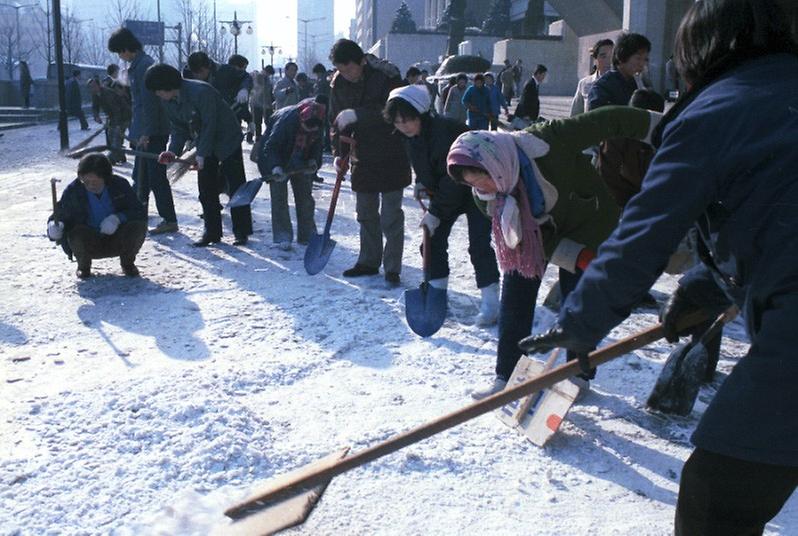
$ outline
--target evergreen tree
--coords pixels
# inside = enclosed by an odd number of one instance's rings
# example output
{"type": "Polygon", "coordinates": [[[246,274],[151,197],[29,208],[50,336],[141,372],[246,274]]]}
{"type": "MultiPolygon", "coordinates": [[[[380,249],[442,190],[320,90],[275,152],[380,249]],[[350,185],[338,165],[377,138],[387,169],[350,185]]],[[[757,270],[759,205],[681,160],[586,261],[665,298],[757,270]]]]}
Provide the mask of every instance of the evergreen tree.
{"type": "Polygon", "coordinates": [[[397,33],[413,33],[417,31],[417,27],[412,17],[412,15],[406,3],[404,0],[398,9],[392,24],[391,31],[397,33]]]}
{"type": "Polygon", "coordinates": [[[510,29],[510,0],[494,0],[486,19],[481,27],[484,34],[495,36],[506,36],[510,29]]]}

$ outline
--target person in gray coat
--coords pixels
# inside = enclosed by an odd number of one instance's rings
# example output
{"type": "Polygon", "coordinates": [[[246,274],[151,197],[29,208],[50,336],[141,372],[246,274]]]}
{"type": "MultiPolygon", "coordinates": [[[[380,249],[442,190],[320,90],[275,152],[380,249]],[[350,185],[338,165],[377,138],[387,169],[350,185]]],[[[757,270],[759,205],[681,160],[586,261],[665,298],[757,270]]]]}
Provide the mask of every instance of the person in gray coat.
{"type": "MultiPolygon", "coordinates": [[[[221,241],[222,233],[221,206],[219,202],[220,185],[225,183],[230,194],[245,182],[245,176],[241,144],[243,137],[238,119],[217,90],[205,82],[194,80],[183,80],[177,68],[164,64],[156,64],[148,69],[145,80],[148,90],[153,91],[164,103],[171,125],[171,136],[169,149],[160,153],[159,162],[166,164],[173,162],[183,150],[186,142],[190,139],[195,140],[198,175],[199,197],[203,209],[205,228],[202,238],[193,244],[198,247],[204,247],[221,241]]],[[[252,230],[250,206],[231,208],[231,214],[235,238],[234,245],[245,245],[252,230]]]]}
{"type": "Polygon", "coordinates": [[[297,104],[300,100],[300,94],[299,87],[295,79],[297,74],[298,68],[297,64],[293,62],[287,62],[284,68],[284,77],[277,82],[274,87],[274,109],[278,110],[284,107],[297,104]]]}

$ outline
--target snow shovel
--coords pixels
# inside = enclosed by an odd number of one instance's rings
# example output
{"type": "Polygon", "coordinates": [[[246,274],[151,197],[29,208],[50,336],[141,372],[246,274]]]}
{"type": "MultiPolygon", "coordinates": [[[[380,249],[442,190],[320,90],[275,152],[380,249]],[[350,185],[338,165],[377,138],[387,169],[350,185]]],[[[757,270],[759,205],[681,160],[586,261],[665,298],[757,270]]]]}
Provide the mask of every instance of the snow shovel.
{"type": "MultiPolygon", "coordinates": [[[[301,524],[307,517],[320,496],[320,492],[334,477],[425,439],[546,388],[581,372],[579,361],[573,360],[520,384],[510,387],[493,395],[348,456],[339,451],[290,473],[275,478],[249,497],[227,509],[224,514],[237,522],[225,527],[224,534],[272,534],[287,527],[301,524]],[[307,505],[301,518],[292,518],[284,524],[280,524],[289,508],[294,508],[297,502],[307,505]]],[[[663,337],[662,324],[658,324],[591,353],[588,358],[590,367],[595,367],[647,345],[663,337]]],[[[680,330],[689,329],[707,320],[703,311],[687,316],[679,325],[680,330]]]]}
{"type": "Polygon", "coordinates": [[[681,344],[671,352],[647,401],[647,407],[665,413],[687,416],[692,410],[699,391],[700,385],[705,375],[709,358],[707,348],[707,344],[719,334],[723,326],[735,318],[738,313],[737,306],[732,306],[719,316],[701,337],[699,341],[681,344]]]}
{"type": "Polygon", "coordinates": [[[315,173],[318,169],[314,167],[309,167],[292,171],[284,174],[276,175],[270,175],[267,177],[261,177],[248,181],[240,186],[234,193],[227,206],[230,208],[234,208],[251,204],[264,183],[277,182],[281,182],[286,180],[292,176],[304,174],[315,173]]]}
{"type": "Polygon", "coordinates": [[[77,144],[72,148],[68,149],[65,153],[66,155],[71,157],[71,153],[78,151],[86,147],[98,136],[106,130],[106,126],[103,125],[93,133],[89,136],[77,144]]]}
{"type": "Polygon", "coordinates": [[[310,275],[315,275],[323,270],[328,262],[336,243],[330,236],[330,231],[341,186],[347,170],[352,152],[355,146],[355,140],[342,136],[338,136],[341,141],[350,145],[350,151],[344,158],[342,166],[342,171],[338,171],[336,181],[333,190],[326,222],[324,230],[321,235],[317,234],[313,235],[310,239],[304,255],[304,265],[306,272],[310,275]]]}
{"type": "Polygon", "coordinates": [[[64,153],[65,157],[76,159],[82,158],[86,154],[97,152],[102,152],[110,148],[104,144],[102,145],[97,145],[80,148],[77,148],[68,152],[64,153]]]}
{"type": "MultiPolygon", "coordinates": [[[[429,228],[423,226],[422,260],[423,274],[423,281],[418,289],[409,289],[404,292],[406,321],[413,332],[422,337],[429,337],[438,331],[445,321],[447,309],[447,290],[434,287],[429,284],[430,274],[429,244],[430,240],[429,228]]],[[[427,208],[421,200],[417,199],[423,211],[427,213],[427,208]]]]}

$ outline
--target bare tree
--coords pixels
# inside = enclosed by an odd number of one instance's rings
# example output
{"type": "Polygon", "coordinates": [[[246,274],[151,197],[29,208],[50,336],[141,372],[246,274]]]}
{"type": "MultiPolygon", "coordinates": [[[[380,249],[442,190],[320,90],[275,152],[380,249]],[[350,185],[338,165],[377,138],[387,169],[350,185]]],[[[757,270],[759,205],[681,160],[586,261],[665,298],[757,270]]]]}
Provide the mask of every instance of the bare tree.
{"type": "Polygon", "coordinates": [[[85,44],[83,52],[84,62],[93,65],[107,65],[113,61],[113,57],[107,47],[107,37],[108,31],[92,25],[85,34],[85,44]]]}
{"type": "Polygon", "coordinates": [[[68,63],[79,63],[83,62],[83,57],[85,41],[83,33],[83,23],[86,21],[77,18],[75,10],[68,6],[63,10],[62,17],[62,42],[66,57],[68,63]]]}
{"type": "Polygon", "coordinates": [[[13,80],[14,66],[15,62],[14,58],[16,51],[17,35],[16,31],[15,18],[12,16],[2,16],[0,19],[0,50],[4,50],[5,62],[9,80],[13,80]]]}
{"type": "Polygon", "coordinates": [[[126,20],[143,20],[149,16],[149,11],[142,6],[143,2],[136,2],[132,0],[110,0],[107,5],[106,18],[109,24],[108,29],[112,30],[123,26],[126,20]]]}
{"type": "Polygon", "coordinates": [[[218,25],[214,23],[212,10],[204,0],[175,0],[175,5],[180,16],[183,29],[183,42],[181,46],[183,53],[186,57],[192,53],[201,50],[206,52],[212,58],[218,61],[224,61],[232,52],[233,48],[232,39],[226,35],[220,35],[218,25]]]}

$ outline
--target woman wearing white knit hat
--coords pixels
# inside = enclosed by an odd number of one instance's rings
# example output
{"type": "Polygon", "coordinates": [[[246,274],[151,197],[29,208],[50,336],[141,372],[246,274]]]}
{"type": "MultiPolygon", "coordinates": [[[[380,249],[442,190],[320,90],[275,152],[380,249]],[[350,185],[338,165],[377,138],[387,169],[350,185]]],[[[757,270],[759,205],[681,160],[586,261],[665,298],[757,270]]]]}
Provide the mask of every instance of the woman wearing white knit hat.
{"type": "Polygon", "coordinates": [[[481,291],[482,299],[479,314],[476,319],[476,325],[487,326],[496,323],[499,310],[499,274],[495,254],[490,244],[491,222],[478,208],[468,187],[454,183],[447,173],[446,160],[450,146],[457,137],[469,129],[463,124],[454,120],[430,114],[431,98],[424,85],[411,85],[391,90],[384,112],[385,119],[404,135],[407,149],[416,177],[414,193],[417,198],[429,197],[429,209],[420,223],[428,228],[430,236],[430,285],[445,289],[448,284],[449,269],[448,256],[448,238],[452,227],[459,216],[465,213],[468,223],[469,242],[468,251],[475,270],[477,286],[481,291]]]}

